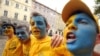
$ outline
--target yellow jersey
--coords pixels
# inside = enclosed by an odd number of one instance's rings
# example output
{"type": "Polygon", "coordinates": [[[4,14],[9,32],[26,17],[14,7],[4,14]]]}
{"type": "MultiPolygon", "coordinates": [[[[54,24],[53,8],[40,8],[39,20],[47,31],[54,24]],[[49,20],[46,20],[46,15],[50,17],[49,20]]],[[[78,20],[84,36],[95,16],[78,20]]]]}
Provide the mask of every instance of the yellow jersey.
{"type": "Polygon", "coordinates": [[[23,56],[22,47],[22,46],[18,38],[14,35],[14,36],[7,40],[4,50],[2,54],[2,56],[23,56]]]}

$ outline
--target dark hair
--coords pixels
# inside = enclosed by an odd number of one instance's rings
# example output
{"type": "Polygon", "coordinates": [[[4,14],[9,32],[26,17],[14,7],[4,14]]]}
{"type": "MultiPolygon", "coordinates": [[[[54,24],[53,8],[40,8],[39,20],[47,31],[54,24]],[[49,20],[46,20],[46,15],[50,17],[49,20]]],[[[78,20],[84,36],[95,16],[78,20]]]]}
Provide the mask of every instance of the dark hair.
{"type": "Polygon", "coordinates": [[[49,25],[45,17],[42,15],[36,12],[33,12],[31,15],[31,20],[33,16],[34,17],[40,16],[44,18],[44,23],[45,21],[46,26],[50,26],[49,25]]]}
{"type": "Polygon", "coordinates": [[[29,27],[25,25],[20,25],[16,27],[16,29],[25,28],[27,32],[31,32],[29,31],[29,27]]]}
{"type": "Polygon", "coordinates": [[[15,26],[13,24],[9,23],[3,23],[1,26],[1,27],[6,26],[12,26],[14,31],[14,35],[16,33],[15,26]]]}

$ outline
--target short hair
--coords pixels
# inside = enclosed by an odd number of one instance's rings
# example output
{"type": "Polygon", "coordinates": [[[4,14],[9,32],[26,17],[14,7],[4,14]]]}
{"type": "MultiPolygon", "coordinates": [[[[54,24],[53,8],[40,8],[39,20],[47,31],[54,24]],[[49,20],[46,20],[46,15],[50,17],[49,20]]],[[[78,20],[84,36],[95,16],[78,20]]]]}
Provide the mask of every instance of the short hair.
{"type": "Polygon", "coordinates": [[[25,28],[27,32],[30,32],[29,27],[25,25],[20,25],[16,27],[16,29],[25,28]]]}
{"type": "Polygon", "coordinates": [[[44,18],[44,23],[45,21],[46,26],[50,26],[49,25],[45,17],[42,15],[36,12],[32,12],[30,20],[31,19],[33,18],[31,17],[35,17],[40,16],[44,18]]]}
{"type": "Polygon", "coordinates": [[[14,31],[14,35],[16,33],[15,26],[13,24],[9,23],[3,23],[1,26],[1,27],[6,26],[12,26],[14,31]]]}

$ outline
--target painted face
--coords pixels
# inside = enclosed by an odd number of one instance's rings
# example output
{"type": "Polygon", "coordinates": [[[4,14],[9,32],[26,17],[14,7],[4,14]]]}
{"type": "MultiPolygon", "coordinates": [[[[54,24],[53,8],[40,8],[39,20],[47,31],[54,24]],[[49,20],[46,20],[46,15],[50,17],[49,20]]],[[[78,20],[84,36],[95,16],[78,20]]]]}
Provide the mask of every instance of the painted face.
{"type": "Polygon", "coordinates": [[[71,16],[69,20],[66,22],[66,26],[63,33],[64,33],[64,37],[68,40],[65,41],[67,41],[67,45],[70,51],[74,53],[74,54],[77,53],[75,54],[80,53],[81,54],[82,53],[90,51],[91,52],[93,48],[95,41],[97,33],[96,30],[96,26],[93,20],[88,16],[84,13],[79,13],[81,14],[78,14],[71,16]]]}
{"type": "Polygon", "coordinates": [[[2,26],[3,32],[3,34],[9,36],[7,35],[11,35],[14,34],[14,30],[12,26],[8,25],[4,25],[6,26],[2,26]]]}
{"type": "Polygon", "coordinates": [[[27,32],[26,28],[22,27],[24,28],[20,28],[16,29],[16,34],[19,38],[20,40],[24,42],[28,40],[29,38],[29,32],[27,32]]]}
{"type": "Polygon", "coordinates": [[[37,17],[32,17],[31,22],[30,20],[32,33],[36,38],[41,38],[45,36],[46,34],[46,25],[43,17],[41,16],[35,16],[37,17]]]}

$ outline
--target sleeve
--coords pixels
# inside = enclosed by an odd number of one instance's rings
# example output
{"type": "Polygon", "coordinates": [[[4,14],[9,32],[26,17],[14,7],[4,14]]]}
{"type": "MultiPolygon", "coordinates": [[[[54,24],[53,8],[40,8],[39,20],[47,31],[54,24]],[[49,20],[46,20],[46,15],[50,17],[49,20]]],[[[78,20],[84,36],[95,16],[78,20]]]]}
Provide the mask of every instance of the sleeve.
{"type": "Polygon", "coordinates": [[[7,56],[7,52],[6,47],[7,47],[6,45],[2,53],[2,56],[7,56]]]}

